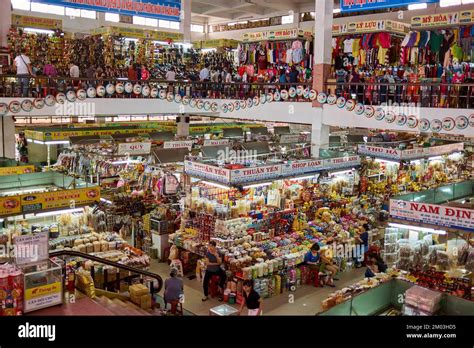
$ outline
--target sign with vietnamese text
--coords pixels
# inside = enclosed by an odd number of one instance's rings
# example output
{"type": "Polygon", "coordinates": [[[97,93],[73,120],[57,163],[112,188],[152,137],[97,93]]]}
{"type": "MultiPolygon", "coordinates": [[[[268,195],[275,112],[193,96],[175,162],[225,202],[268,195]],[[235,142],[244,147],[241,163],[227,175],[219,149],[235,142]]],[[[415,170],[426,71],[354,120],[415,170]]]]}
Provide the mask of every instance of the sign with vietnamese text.
{"type": "Polygon", "coordinates": [[[186,161],[184,170],[186,174],[197,177],[205,179],[212,180],[226,184],[230,182],[230,169],[222,168],[197,162],[186,161]]]}
{"type": "Polygon", "coordinates": [[[214,139],[216,140],[209,139],[205,139],[204,142],[203,146],[217,146],[228,145],[229,143],[229,139],[214,139]]]}
{"type": "Polygon", "coordinates": [[[125,155],[130,156],[141,155],[150,154],[151,150],[151,142],[132,142],[130,143],[119,143],[118,145],[117,154],[120,155],[125,155]]]}
{"type": "Polygon", "coordinates": [[[30,16],[26,16],[13,14],[12,17],[12,26],[21,27],[35,28],[42,29],[62,29],[62,20],[58,19],[47,18],[30,16]]]}
{"type": "Polygon", "coordinates": [[[282,173],[282,168],[281,164],[277,164],[273,165],[269,165],[256,167],[244,168],[239,169],[231,170],[231,184],[237,184],[249,182],[254,182],[262,180],[273,179],[280,177],[282,173]]]}
{"type": "Polygon", "coordinates": [[[40,309],[60,304],[62,303],[62,286],[61,282],[55,282],[53,283],[25,289],[24,300],[24,312],[29,312],[40,309]]]}
{"type": "Polygon", "coordinates": [[[412,27],[420,28],[421,27],[429,27],[448,26],[455,25],[459,24],[460,15],[459,12],[453,12],[451,13],[446,13],[427,15],[416,16],[412,17],[411,22],[412,27]]]}
{"type": "Polygon", "coordinates": [[[438,0],[341,0],[340,4],[341,12],[369,11],[390,8],[404,7],[411,4],[424,3],[431,3],[438,2],[438,0]]]}
{"type": "Polygon", "coordinates": [[[189,140],[185,141],[168,141],[164,142],[163,148],[166,149],[173,149],[188,148],[188,150],[191,150],[193,145],[193,141],[192,140],[189,140]]]}
{"type": "Polygon", "coordinates": [[[181,5],[181,0],[31,0],[34,2],[68,7],[102,12],[117,13],[122,15],[139,16],[176,21],[180,21],[181,5]]]}
{"type": "Polygon", "coordinates": [[[14,237],[15,262],[19,265],[26,265],[43,261],[48,260],[49,256],[49,232],[41,232],[32,234],[17,236],[14,237]]]}
{"type": "Polygon", "coordinates": [[[471,231],[474,231],[474,210],[447,206],[432,204],[421,203],[392,199],[390,201],[390,216],[394,218],[405,220],[425,223],[450,228],[458,228],[471,231]]]}

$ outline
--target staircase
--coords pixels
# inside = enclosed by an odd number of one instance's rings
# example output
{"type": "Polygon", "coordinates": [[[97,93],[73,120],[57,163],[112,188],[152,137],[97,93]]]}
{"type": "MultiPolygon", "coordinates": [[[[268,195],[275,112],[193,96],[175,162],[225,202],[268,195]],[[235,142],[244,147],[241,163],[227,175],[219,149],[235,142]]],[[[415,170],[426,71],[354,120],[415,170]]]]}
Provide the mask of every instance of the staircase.
{"type": "Polygon", "coordinates": [[[101,305],[105,309],[110,312],[114,315],[123,316],[147,316],[158,315],[152,310],[147,311],[135,305],[134,303],[117,298],[111,299],[105,296],[99,296],[94,299],[95,302],[101,305]]]}

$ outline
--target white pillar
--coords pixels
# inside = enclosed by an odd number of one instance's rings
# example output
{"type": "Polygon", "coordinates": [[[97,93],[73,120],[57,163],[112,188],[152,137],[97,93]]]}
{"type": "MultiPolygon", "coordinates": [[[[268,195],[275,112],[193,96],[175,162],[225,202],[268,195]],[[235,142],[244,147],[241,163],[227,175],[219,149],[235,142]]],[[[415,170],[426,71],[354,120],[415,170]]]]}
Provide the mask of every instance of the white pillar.
{"type": "Polygon", "coordinates": [[[0,157],[11,159],[15,159],[16,146],[15,131],[15,123],[12,116],[2,116],[0,122],[0,157]]]}
{"type": "Polygon", "coordinates": [[[7,37],[12,23],[11,21],[12,11],[12,7],[10,1],[4,1],[4,4],[2,4],[2,9],[0,12],[0,48],[4,47],[4,48],[8,47],[8,42],[7,37]]]}
{"type": "Polygon", "coordinates": [[[184,114],[179,116],[179,122],[177,119],[177,136],[180,137],[185,137],[189,136],[189,130],[190,126],[189,119],[190,119],[189,115],[186,115],[184,114]]]}
{"type": "Polygon", "coordinates": [[[334,6],[333,1],[321,0],[315,0],[315,11],[314,34],[315,39],[314,44],[314,57],[313,80],[313,88],[318,92],[324,90],[324,84],[329,76],[331,69],[332,41],[333,10],[334,6]]]}
{"type": "Polygon", "coordinates": [[[183,39],[184,43],[190,43],[192,42],[191,37],[191,8],[192,0],[182,0],[182,7],[181,12],[182,10],[181,21],[181,26],[183,33],[183,39]]]}
{"type": "Polygon", "coordinates": [[[319,149],[325,149],[329,147],[329,143],[330,127],[321,123],[322,119],[323,108],[313,108],[315,114],[313,118],[313,122],[311,126],[311,156],[314,158],[319,158],[319,149]]]}

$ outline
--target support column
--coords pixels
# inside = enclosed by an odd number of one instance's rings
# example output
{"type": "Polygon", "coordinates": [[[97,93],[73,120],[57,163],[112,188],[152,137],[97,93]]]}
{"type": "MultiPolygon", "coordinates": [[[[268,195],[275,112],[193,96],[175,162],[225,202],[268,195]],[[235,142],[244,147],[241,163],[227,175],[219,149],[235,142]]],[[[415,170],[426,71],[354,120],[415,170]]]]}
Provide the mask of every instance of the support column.
{"type": "Polygon", "coordinates": [[[314,113],[315,113],[311,127],[311,155],[314,159],[319,157],[319,153],[321,149],[326,149],[329,147],[329,143],[330,127],[327,125],[322,124],[322,117],[323,109],[318,107],[319,108],[314,108],[314,113]]]}
{"type": "Polygon", "coordinates": [[[182,114],[184,115],[180,115],[177,119],[177,136],[180,137],[185,137],[189,136],[190,120],[190,119],[189,115],[182,114]],[[178,119],[179,117],[179,121],[178,119]]]}
{"type": "Polygon", "coordinates": [[[2,11],[0,11],[0,48],[4,48],[8,47],[8,42],[7,37],[12,23],[11,21],[12,11],[12,7],[10,1],[5,1],[5,4],[2,4],[2,11]]]}
{"type": "MultiPolygon", "coordinates": [[[[331,68],[332,43],[333,10],[334,6],[333,1],[321,0],[315,0],[315,11],[314,34],[315,39],[314,44],[314,55],[313,78],[313,88],[318,92],[324,91],[324,84],[330,76],[331,68]]],[[[317,102],[313,106],[320,106],[317,102]]]]}
{"type": "Polygon", "coordinates": [[[181,19],[181,26],[183,34],[184,43],[190,43],[192,42],[191,37],[191,8],[192,0],[182,0],[182,7],[181,12],[182,10],[181,19]]]}
{"type": "Polygon", "coordinates": [[[0,157],[11,159],[15,159],[16,140],[15,137],[15,124],[13,116],[2,116],[0,122],[0,157]]]}

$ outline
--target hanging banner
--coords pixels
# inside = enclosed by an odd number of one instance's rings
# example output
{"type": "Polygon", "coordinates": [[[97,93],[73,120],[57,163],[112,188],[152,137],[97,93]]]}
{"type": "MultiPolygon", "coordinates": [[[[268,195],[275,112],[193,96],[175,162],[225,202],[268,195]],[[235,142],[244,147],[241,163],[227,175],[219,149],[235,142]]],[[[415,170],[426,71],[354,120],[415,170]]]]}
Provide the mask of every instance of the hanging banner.
{"type": "Polygon", "coordinates": [[[36,212],[42,210],[46,210],[62,208],[72,208],[82,206],[100,201],[100,189],[97,187],[90,187],[88,188],[75,189],[67,190],[63,190],[51,192],[43,192],[24,195],[21,196],[21,211],[24,213],[36,212]]]}
{"type": "Polygon", "coordinates": [[[0,167],[0,176],[15,175],[25,174],[28,173],[32,173],[35,171],[35,167],[32,165],[25,165],[25,166],[5,167],[0,167]]]}
{"type": "Polygon", "coordinates": [[[228,145],[229,143],[229,139],[219,139],[213,140],[205,139],[204,142],[203,146],[215,146],[228,145]]]}
{"type": "Polygon", "coordinates": [[[401,159],[401,150],[390,148],[374,146],[359,144],[357,152],[362,155],[366,155],[376,157],[380,157],[388,159],[399,160],[401,159]]]}
{"type": "Polygon", "coordinates": [[[287,176],[290,175],[295,175],[308,173],[315,172],[322,170],[323,166],[323,160],[317,159],[312,160],[295,161],[282,165],[282,174],[287,176]]]}
{"type": "Polygon", "coordinates": [[[362,144],[358,145],[358,153],[364,155],[394,160],[407,160],[427,157],[434,156],[438,156],[450,154],[454,152],[460,152],[464,150],[464,143],[455,143],[451,144],[441,145],[424,148],[423,147],[405,150],[401,150],[392,148],[373,146],[362,144]]]}
{"type": "Polygon", "coordinates": [[[181,0],[32,0],[32,2],[63,6],[80,9],[97,11],[102,12],[117,13],[122,15],[137,16],[142,16],[152,18],[169,20],[174,21],[180,21],[181,5],[181,0]]]}
{"type": "Polygon", "coordinates": [[[280,30],[274,30],[261,32],[245,33],[242,40],[244,42],[251,42],[271,40],[279,40],[296,39],[300,37],[309,39],[313,36],[312,32],[299,29],[282,29],[280,30]]]}
{"type": "Polygon", "coordinates": [[[333,25],[333,36],[341,35],[350,33],[353,34],[358,34],[375,32],[379,32],[383,31],[392,33],[405,34],[409,32],[410,28],[408,24],[391,20],[372,20],[368,21],[350,22],[346,24],[333,25]]]}
{"type": "Polygon", "coordinates": [[[460,13],[459,22],[462,24],[467,24],[474,23],[474,10],[469,10],[465,11],[461,11],[460,13]]]}
{"type": "Polygon", "coordinates": [[[434,3],[440,0],[341,0],[340,4],[341,12],[368,11],[390,8],[404,7],[411,4],[424,3],[434,3]]]}
{"type": "Polygon", "coordinates": [[[171,149],[188,148],[188,150],[191,150],[193,145],[193,141],[191,140],[189,141],[168,141],[164,142],[163,148],[166,149],[171,149]]]}
{"type": "Polygon", "coordinates": [[[451,12],[453,13],[448,13],[428,15],[416,16],[412,17],[411,22],[412,27],[417,28],[435,27],[442,26],[448,26],[455,25],[459,24],[459,20],[460,16],[459,12],[451,12]]]}
{"type": "Polygon", "coordinates": [[[56,19],[38,17],[30,16],[17,15],[13,14],[12,17],[12,26],[21,27],[35,28],[42,29],[51,29],[53,30],[58,29],[62,29],[62,20],[56,19]]]}
{"type": "Polygon", "coordinates": [[[143,39],[147,39],[161,41],[165,41],[169,40],[178,41],[183,40],[183,34],[174,32],[164,32],[160,31],[146,30],[138,28],[122,27],[116,27],[112,26],[110,27],[106,27],[98,28],[93,31],[93,34],[98,35],[104,35],[121,36],[129,38],[143,39]]]}
{"type": "Polygon", "coordinates": [[[193,176],[210,180],[212,180],[226,184],[230,182],[230,170],[228,169],[218,167],[197,162],[185,161],[185,166],[184,170],[186,174],[193,176]]]}
{"type": "Polygon", "coordinates": [[[277,164],[275,165],[270,165],[258,167],[250,168],[246,168],[231,170],[231,184],[237,184],[249,182],[253,182],[270,179],[274,179],[280,177],[282,172],[282,164],[277,164]]]}
{"type": "Polygon", "coordinates": [[[425,223],[444,227],[465,229],[464,230],[474,231],[474,210],[431,204],[413,202],[391,199],[390,202],[390,216],[394,218],[405,220],[425,223]]]}
{"type": "Polygon", "coordinates": [[[151,150],[151,142],[133,142],[131,143],[119,143],[118,145],[117,154],[120,155],[129,155],[127,156],[143,155],[150,154],[151,150]]]}

